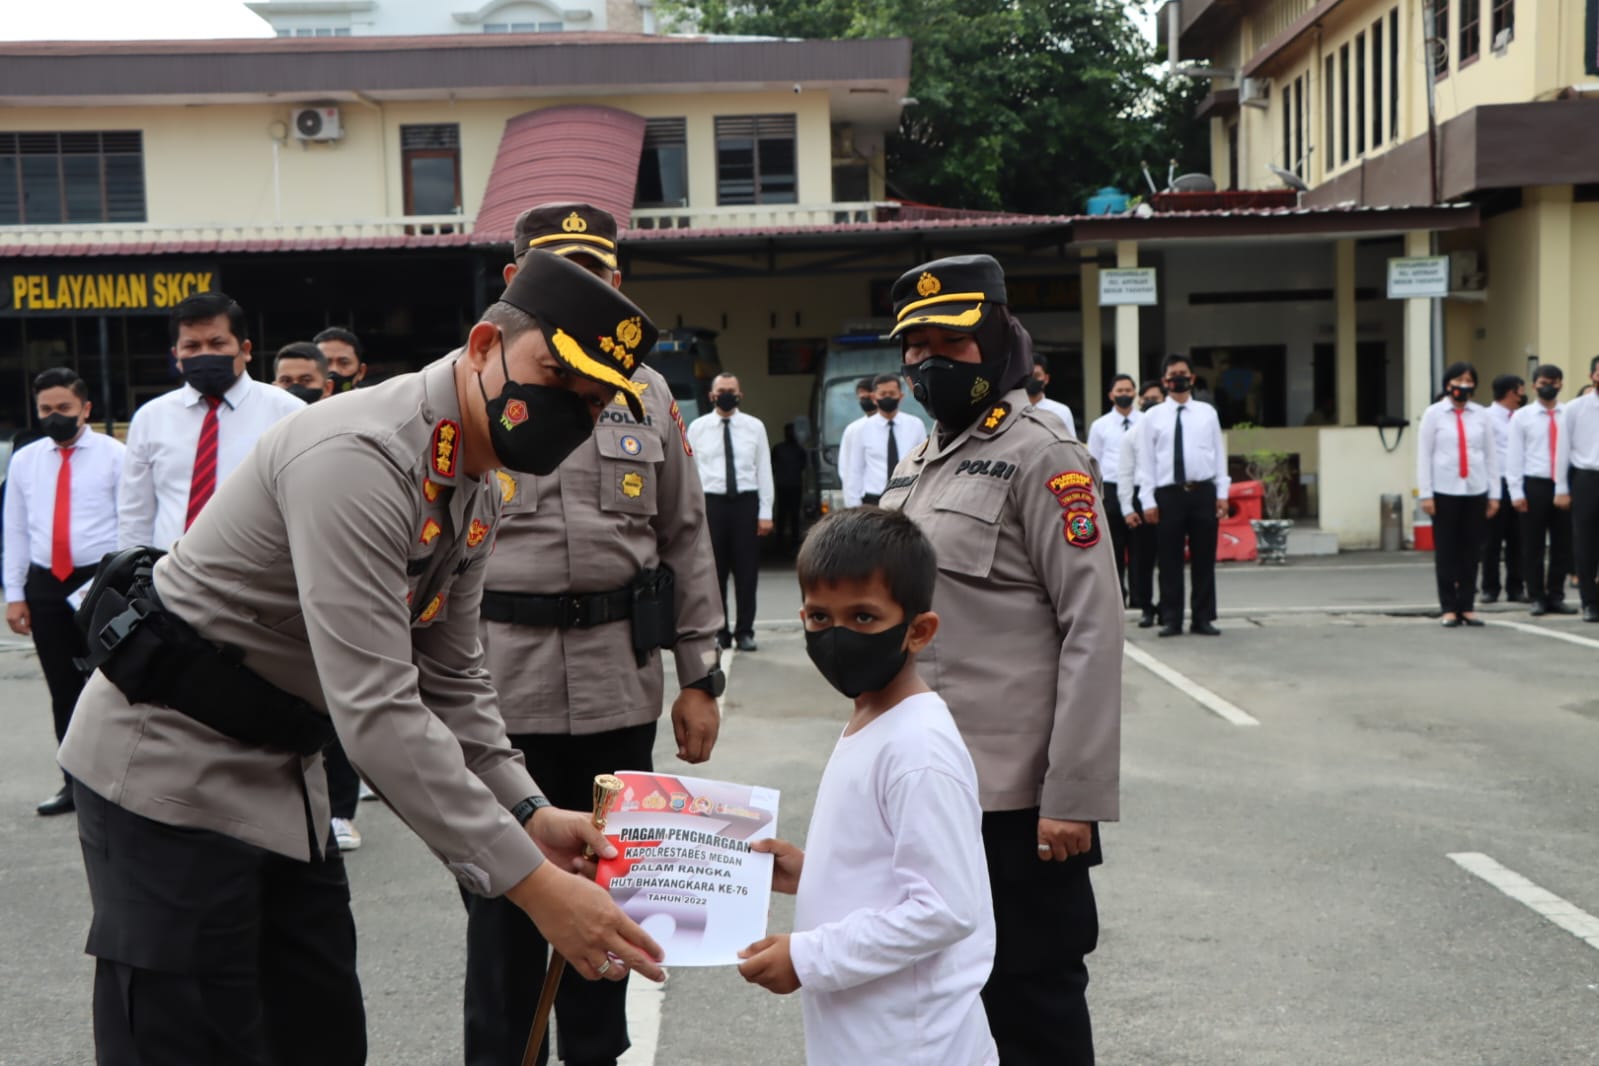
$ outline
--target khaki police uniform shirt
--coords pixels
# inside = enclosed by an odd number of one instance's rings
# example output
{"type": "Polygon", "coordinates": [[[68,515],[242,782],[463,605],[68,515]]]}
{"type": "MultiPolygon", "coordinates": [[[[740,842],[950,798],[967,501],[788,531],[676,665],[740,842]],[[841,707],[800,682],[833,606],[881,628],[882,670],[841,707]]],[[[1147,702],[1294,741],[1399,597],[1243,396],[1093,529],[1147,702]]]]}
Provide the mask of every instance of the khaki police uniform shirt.
{"type": "MultiPolygon", "coordinates": [[[[620,397],[604,411],[591,439],[566,459],[555,473],[544,477],[506,471],[497,474],[504,512],[496,547],[488,563],[486,587],[495,591],[546,595],[609,592],[625,587],[645,568],[669,566],[675,574],[678,642],[674,650],[679,684],[701,680],[717,663],[715,636],[722,623],[722,609],[699,477],[684,435],[681,415],[663,376],[642,366],[632,379],[644,386],[645,423],[636,422],[620,397]]],[[[641,670],[633,652],[630,619],[584,629],[524,626],[484,620],[481,635],[508,731],[514,734],[586,734],[654,722],[661,715],[664,671],[657,651],[641,670]]]]}
{"type": "Polygon", "coordinates": [[[918,661],[924,678],[948,703],[976,765],[984,811],[1038,808],[1044,818],[1100,822],[1118,819],[1123,605],[1101,498],[1101,477],[1085,447],[1069,437],[1058,418],[1030,407],[1023,389],[1010,393],[945,446],[937,433],[899,465],[881,506],[903,510],[920,524],[936,548],[940,573],[933,603],[942,623],[934,642],[918,661]]]}
{"type": "MultiPolygon", "coordinates": [[[[543,859],[507,809],[537,791],[518,752],[509,746],[478,641],[478,606],[500,500],[494,477],[468,482],[460,472],[462,442],[452,356],[385,384],[325,400],[273,426],[154,572],[162,602],[207,638],[243,650],[244,664],[268,681],[331,715],[350,761],[469,889],[496,896],[527,876],[543,859]]],[[[134,813],[168,824],[211,830],[304,861],[322,853],[330,813],[322,760],[238,743],[169,708],[131,704],[98,672],[86,687],[59,755],[62,768],[98,794],[134,813]]]]}

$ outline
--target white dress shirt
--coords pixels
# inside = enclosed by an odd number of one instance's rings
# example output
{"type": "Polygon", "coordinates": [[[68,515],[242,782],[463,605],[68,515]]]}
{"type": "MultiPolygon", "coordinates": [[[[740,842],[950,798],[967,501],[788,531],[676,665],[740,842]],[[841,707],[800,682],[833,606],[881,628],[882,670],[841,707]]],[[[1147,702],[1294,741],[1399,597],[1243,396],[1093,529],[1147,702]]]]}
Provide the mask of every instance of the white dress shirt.
{"type": "MultiPolygon", "coordinates": [[[[4,590],[6,602],[22,602],[29,565],[51,568],[56,490],[62,459],[61,447],[47,437],[24,446],[11,456],[6,480],[4,512],[4,590]]],[[[97,564],[103,555],[116,550],[117,501],[125,450],[121,442],[86,425],[71,448],[70,539],[74,568],[97,564]]]]}
{"type": "Polygon", "coordinates": [[[1077,434],[1074,418],[1069,408],[1063,404],[1046,397],[1041,396],[1032,404],[1035,408],[1053,414],[1062,421],[1071,437],[1077,439],[1077,434]]]}
{"type": "MultiPolygon", "coordinates": [[[[1134,514],[1133,502],[1136,494],[1140,505],[1144,503],[1141,493],[1136,492],[1136,478],[1137,464],[1145,421],[1140,417],[1125,434],[1121,444],[1117,467],[1118,501],[1124,517],[1134,514]]],[[[1146,412],[1138,412],[1142,416],[1146,412]]],[[[1148,506],[1153,506],[1152,500],[1148,506]]]]}
{"type": "MultiPolygon", "coordinates": [[[[1141,413],[1132,408],[1125,412],[1113,407],[1109,412],[1096,419],[1091,425],[1087,442],[1088,449],[1099,465],[1102,479],[1120,485],[1121,455],[1124,439],[1128,438],[1141,418],[1141,413]]],[[[1128,478],[1127,496],[1131,495],[1131,477],[1128,478]]]]}
{"type": "Polygon", "coordinates": [[[888,479],[887,465],[889,433],[894,433],[897,458],[904,459],[927,438],[926,428],[917,417],[899,415],[889,418],[878,412],[845,429],[850,446],[847,454],[842,443],[840,451],[841,477],[846,507],[860,506],[865,495],[882,496],[888,479]],[[848,430],[858,425],[853,435],[848,430]]]}
{"type": "Polygon", "coordinates": [[[1497,449],[1496,463],[1501,479],[1506,479],[1509,468],[1508,453],[1511,420],[1520,408],[1510,408],[1497,402],[1486,406],[1490,424],[1493,430],[1497,449]]]}
{"type": "Polygon", "coordinates": [[[874,415],[864,415],[847,424],[841,436],[838,454],[837,467],[841,488],[847,502],[853,490],[855,498],[855,504],[845,502],[848,507],[859,503],[860,492],[858,486],[852,486],[849,480],[850,472],[855,466],[852,456],[860,429],[874,415]]]}
{"type": "Polygon", "coordinates": [[[741,411],[736,411],[726,419],[718,411],[703,415],[689,424],[687,435],[694,454],[704,492],[708,495],[722,495],[727,493],[725,466],[723,422],[730,422],[738,492],[756,491],[759,495],[759,520],[768,521],[772,518],[774,487],[768,438],[764,425],[760,420],[741,411]]]}
{"type": "Polygon", "coordinates": [[[1217,500],[1227,500],[1230,487],[1225,446],[1217,412],[1210,404],[1192,398],[1182,403],[1169,395],[1166,400],[1149,410],[1140,424],[1135,479],[1141,502],[1146,509],[1156,507],[1154,489],[1174,485],[1174,434],[1178,417],[1183,420],[1184,479],[1189,482],[1215,481],[1217,500]]]}
{"type": "Polygon", "coordinates": [[[1509,423],[1507,458],[1503,475],[1508,487],[1508,498],[1513,501],[1525,499],[1524,479],[1528,477],[1552,479],[1556,496],[1570,493],[1566,468],[1558,462],[1558,454],[1551,455],[1551,429],[1553,425],[1556,454],[1566,435],[1566,418],[1564,404],[1546,408],[1540,403],[1531,403],[1515,412],[1509,423]]]}
{"type": "Polygon", "coordinates": [[[1562,472],[1568,475],[1571,468],[1587,471],[1599,471],[1599,392],[1593,392],[1574,399],[1565,405],[1564,433],[1559,444],[1558,464],[1562,472]]]}
{"type": "Polygon", "coordinates": [[[1468,401],[1458,421],[1452,401],[1446,398],[1428,408],[1422,420],[1417,455],[1418,498],[1429,499],[1436,494],[1463,496],[1483,495],[1499,485],[1498,455],[1492,427],[1492,417],[1482,405],[1468,401]],[[1464,424],[1467,441],[1467,478],[1461,479],[1459,472],[1459,424],[1464,424]]]}
{"type": "MultiPolygon", "coordinates": [[[[123,485],[120,493],[117,542],[121,550],[146,544],[166,551],[184,532],[195,457],[208,405],[198,391],[187,385],[151,400],[136,411],[129,425],[123,485]]],[[[280,419],[306,406],[284,389],[253,380],[245,373],[229,388],[217,410],[218,451],[216,481],[218,488],[248,454],[261,435],[280,419]]],[[[338,471],[329,471],[329,478],[336,480],[338,471]]]]}

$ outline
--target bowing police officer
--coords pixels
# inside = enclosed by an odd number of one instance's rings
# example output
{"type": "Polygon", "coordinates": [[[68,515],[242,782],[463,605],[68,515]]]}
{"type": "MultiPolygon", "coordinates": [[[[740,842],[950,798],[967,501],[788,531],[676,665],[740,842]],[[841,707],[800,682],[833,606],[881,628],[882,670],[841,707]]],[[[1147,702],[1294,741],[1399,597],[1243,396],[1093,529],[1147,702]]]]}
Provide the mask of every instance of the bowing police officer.
{"type": "MultiPolygon", "coordinates": [[[[723,617],[701,484],[683,435],[683,421],[666,379],[642,364],[631,377],[642,398],[642,415],[635,414],[621,396],[603,411],[593,436],[551,473],[498,472],[503,511],[483,597],[481,637],[510,738],[553,803],[578,809],[590,802],[593,776],[625,769],[649,771],[663,699],[663,648],[672,650],[680,689],[670,712],[679,758],[695,764],[708,758],[717,737],[722,679],[715,640],[723,617]]],[[[518,1066],[546,971],[546,942],[540,931],[504,900],[465,893],[468,909],[465,1048],[467,1066],[518,1066]]],[[[615,287],[620,285],[613,216],[586,203],[551,203],[523,211],[515,227],[514,261],[503,268],[508,285],[534,250],[564,256],[615,287]]],[[[560,1059],[579,1066],[613,1063],[628,1047],[624,982],[563,982],[555,1005],[560,1059]]]]}
{"type": "Polygon", "coordinates": [[[936,547],[940,571],[934,606],[942,621],[938,638],[920,660],[923,675],[948,704],[976,765],[997,934],[995,966],[982,997],[1005,1066],[1084,1064],[1093,1062],[1085,957],[1097,945],[1098,919],[1088,870],[1101,861],[1097,823],[1118,818],[1122,603],[1096,463],[1059,420],[1031,405],[1024,386],[1033,366],[1031,337],[1009,311],[1003,273],[993,257],[977,255],[938,260],[909,270],[891,288],[897,337],[918,398],[938,422],[932,437],[900,463],[881,503],[915,518],[936,547]]]}
{"type": "Polygon", "coordinates": [[[363,1063],[365,1028],[346,875],[337,851],[323,852],[330,812],[321,751],[336,732],[354,766],[471,892],[508,898],[540,926],[583,977],[617,979],[630,968],[659,978],[657,945],[594,884],[570,871],[585,844],[609,850],[583,812],[552,809],[507,737],[479,644],[479,605],[501,499],[499,467],[546,474],[586,441],[618,392],[642,415],[634,373],[657,333],[639,308],[574,264],[541,252],[471,330],[463,347],[422,370],[305,410],[273,427],[171,551],[151,567],[147,550],[102,566],[86,603],[92,675],[60,751],[60,764],[76,779],[80,836],[94,913],[87,950],[96,957],[94,1024],[99,1063],[363,1063]]]}

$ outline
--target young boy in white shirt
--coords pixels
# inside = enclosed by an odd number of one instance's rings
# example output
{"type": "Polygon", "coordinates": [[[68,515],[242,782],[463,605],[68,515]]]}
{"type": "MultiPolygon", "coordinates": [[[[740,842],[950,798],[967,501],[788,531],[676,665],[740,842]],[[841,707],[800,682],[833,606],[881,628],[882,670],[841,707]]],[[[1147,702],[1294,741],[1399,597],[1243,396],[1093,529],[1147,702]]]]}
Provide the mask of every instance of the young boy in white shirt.
{"type": "Polygon", "coordinates": [[[994,1066],[999,1060],[980,997],[993,965],[995,936],[975,769],[946,705],[918,676],[914,659],[933,640],[939,621],[931,606],[937,570],[934,548],[913,521],[900,513],[865,507],[833,513],[810,532],[797,558],[808,653],[826,680],[854,702],[854,712],[824,770],[808,834],[809,853],[784,840],[760,840],[753,849],[774,854],[773,889],[797,895],[795,933],[765,938],[744,950],[740,974],[779,995],[802,989],[808,1066],[857,1066],[865,1062],[905,1066],[994,1066]]]}

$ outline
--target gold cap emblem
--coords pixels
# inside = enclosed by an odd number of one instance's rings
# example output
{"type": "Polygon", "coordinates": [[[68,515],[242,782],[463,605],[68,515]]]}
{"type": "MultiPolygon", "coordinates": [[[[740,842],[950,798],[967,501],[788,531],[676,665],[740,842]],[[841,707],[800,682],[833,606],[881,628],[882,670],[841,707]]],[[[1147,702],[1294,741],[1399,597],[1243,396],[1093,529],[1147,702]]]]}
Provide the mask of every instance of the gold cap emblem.
{"type": "Polygon", "coordinates": [[[618,324],[616,331],[616,338],[629,349],[636,348],[641,341],[643,336],[642,326],[639,318],[635,316],[618,324]]]}
{"type": "Polygon", "coordinates": [[[588,223],[574,210],[561,223],[563,231],[570,233],[585,233],[588,229],[588,223]]]}
{"type": "Polygon", "coordinates": [[[938,294],[942,287],[940,281],[929,272],[924,272],[918,280],[916,287],[917,293],[923,297],[930,297],[938,294]]]}
{"type": "Polygon", "coordinates": [[[979,377],[975,380],[970,393],[971,399],[975,401],[980,401],[989,393],[991,386],[989,382],[984,378],[979,377]]]}

